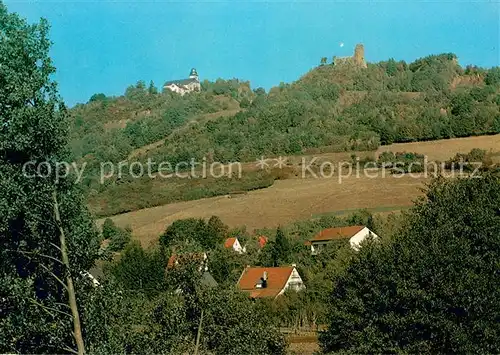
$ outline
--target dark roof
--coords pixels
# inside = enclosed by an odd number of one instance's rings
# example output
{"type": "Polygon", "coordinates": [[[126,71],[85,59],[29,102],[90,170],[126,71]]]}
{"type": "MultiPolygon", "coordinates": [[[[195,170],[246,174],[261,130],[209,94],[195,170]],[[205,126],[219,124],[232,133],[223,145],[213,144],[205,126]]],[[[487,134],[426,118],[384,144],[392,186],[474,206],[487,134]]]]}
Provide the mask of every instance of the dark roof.
{"type": "Polygon", "coordinates": [[[187,85],[191,83],[197,83],[198,81],[198,80],[191,78],[187,78],[189,79],[184,79],[169,81],[165,82],[164,86],[167,86],[171,84],[175,84],[178,86],[187,85]]]}
{"type": "Polygon", "coordinates": [[[100,281],[102,281],[105,277],[105,275],[101,267],[94,266],[89,270],[89,274],[90,274],[96,279],[100,281]]]}
{"type": "Polygon", "coordinates": [[[210,288],[214,288],[218,286],[218,284],[217,282],[208,271],[205,271],[202,276],[200,282],[204,287],[210,288]]]}

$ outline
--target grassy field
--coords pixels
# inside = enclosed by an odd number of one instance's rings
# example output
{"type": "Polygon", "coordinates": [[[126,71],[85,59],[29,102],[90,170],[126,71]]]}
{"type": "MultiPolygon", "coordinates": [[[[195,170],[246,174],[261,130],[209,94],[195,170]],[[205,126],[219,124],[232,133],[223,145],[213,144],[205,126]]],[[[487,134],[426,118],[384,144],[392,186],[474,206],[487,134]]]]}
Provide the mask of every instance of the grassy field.
{"type": "Polygon", "coordinates": [[[363,208],[382,208],[399,210],[403,207],[410,206],[414,198],[421,194],[420,190],[427,179],[406,177],[399,178],[391,177],[373,179],[362,176],[359,178],[353,177],[340,183],[336,178],[322,178],[292,179],[277,181],[269,188],[250,192],[229,198],[225,196],[175,203],[123,214],[112,217],[116,224],[123,227],[128,225],[132,228],[134,236],[146,245],[156,240],[169,224],[178,219],[194,217],[206,218],[216,214],[225,223],[232,227],[245,226],[251,231],[258,228],[273,227],[290,223],[297,220],[308,219],[319,214],[363,208]]]}
{"type": "Polygon", "coordinates": [[[385,151],[400,152],[413,152],[425,155],[431,160],[436,160],[443,161],[448,159],[458,153],[468,153],[474,148],[482,149],[487,151],[498,152],[500,151],[500,135],[493,135],[489,136],[482,136],[433,141],[405,143],[394,144],[380,147],[376,152],[379,154],[385,151]]]}
{"type": "MultiPolygon", "coordinates": [[[[379,177],[371,178],[361,173],[339,181],[338,176],[334,175],[330,178],[318,178],[295,176],[290,176],[285,179],[276,181],[272,187],[243,194],[222,196],[168,204],[127,213],[112,217],[116,224],[123,227],[128,225],[132,228],[134,236],[145,245],[156,242],[159,236],[169,224],[178,219],[193,217],[204,218],[216,215],[231,227],[246,226],[247,230],[284,225],[294,221],[312,218],[325,214],[343,215],[358,209],[367,209],[375,213],[385,213],[407,209],[417,197],[423,194],[422,190],[430,179],[422,175],[397,177],[389,174],[384,178],[378,173],[379,177]]],[[[427,155],[429,160],[443,161],[453,156],[458,152],[467,153],[473,148],[479,148],[495,152],[500,151],[500,135],[475,137],[427,142],[398,144],[382,147],[376,152],[355,153],[359,156],[375,155],[388,150],[395,152],[415,152],[427,155]]],[[[306,160],[318,155],[320,160],[336,162],[351,160],[351,153],[325,153],[306,156],[306,160]]],[[[297,171],[302,157],[292,157],[290,163],[297,171]]],[[[255,170],[255,163],[244,164],[244,171],[255,170]]]]}

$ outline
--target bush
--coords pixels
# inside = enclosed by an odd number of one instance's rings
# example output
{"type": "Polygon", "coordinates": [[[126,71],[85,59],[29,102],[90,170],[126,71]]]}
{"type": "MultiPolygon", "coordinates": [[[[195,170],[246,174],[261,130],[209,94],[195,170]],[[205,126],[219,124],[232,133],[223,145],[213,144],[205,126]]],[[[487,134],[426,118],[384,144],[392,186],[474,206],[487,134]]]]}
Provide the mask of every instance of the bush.
{"type": "Polygon", "coordinates": [[[423,172],[425,168],[424,161],[425,156],[417,153],[396,152],[398,153],[388,152],[383,152],[379,157],[377,164],[381,167],[390,168],[393,174],[416,173],[423,172]]]}
{"type": "Polygon", "coordinates": [[[491,159],[485,150],[474,148],[470,152],[465,154],[457,153],[454,157],[449,160],[445,162],[445,169],[459,169],[461,168],[465,171],[474,171],[478,166],[482,170],[486,170],[491,167],[493,163],[491,159]]]}
{"type": "Polygon", "coordinates": [[[248,108],[251,104],[250,100],[248,98],[244,97],[245,98],[241,99],[240,104],[240,108],[248,108]]]}
{"type": "Polygon", "coordinates": [[[113,221],[109,217],[104,221],[102,233],[104,239],[109,240],[108,250],[116,252],[121,250],[130,242],[131,238],[131,230],[126,228],[127,229],[122,229],[116,226],[113,221]]]}

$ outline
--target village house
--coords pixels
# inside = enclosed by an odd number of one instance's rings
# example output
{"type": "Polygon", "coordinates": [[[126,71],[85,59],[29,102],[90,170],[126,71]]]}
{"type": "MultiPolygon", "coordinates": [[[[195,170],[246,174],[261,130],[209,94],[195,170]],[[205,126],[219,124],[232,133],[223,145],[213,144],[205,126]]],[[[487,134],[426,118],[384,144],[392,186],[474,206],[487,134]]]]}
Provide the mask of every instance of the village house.
{"type": "Polygon", "coordinates": [[[226,239],[224,246],[228,249],[232,249],[236,252],[240,254],[244,253],[246,252],[246,248],[241,246],[240,242],[239,242],[238,238],[234,237],[233,237],[226,239]]]}
{"type": "Polygon", "coordinates": [[[288,289],[296,291],[299,291],[305,288],[303,281],[298,272],[295,265],[288,267],[253,267],[247,266],[243,271],[238,281],[237,286],[243,292],[248,293],[251,298],[275,298],[281,295],[288,289]]]}
{"type": "MultiPolygon", "coordinates": [[[[198,270],[201,274],[200,284],[205,287],[213,288],[218,286],[217,282],[209,272],[208,269],[208,259],[207,254],[203,252],[204,253],[195,253],[173,254],[169,259],[167,265],[166,272],[180,266],[185,265],[191,262],[195,263],[199,265],[198,270]]],[[[179,290],[176,291],[179,292],[179,290]]]]}
{"type": "Polygon", "coordinates": [[[195,68],[192,68],[189,77],[190,78],[177,80],[169,81],[164,84],[164,88],[182,95],[187,94],[185,93],[200,91],[201,89],[201,85],[199,79],[198,74],[195,68]]]}
{"type": "Polygon", "coordinates": [[[311,240],[305,244],[311,248],[311,254],[316,255],[330,243],[340,240],[349,240],[350,246],[355,250],[359,250],[360,243],[370,236],[375,239],[379,237],[365,226],[348,226],[344,227],[329,228],[321,231],[311,240]]]}

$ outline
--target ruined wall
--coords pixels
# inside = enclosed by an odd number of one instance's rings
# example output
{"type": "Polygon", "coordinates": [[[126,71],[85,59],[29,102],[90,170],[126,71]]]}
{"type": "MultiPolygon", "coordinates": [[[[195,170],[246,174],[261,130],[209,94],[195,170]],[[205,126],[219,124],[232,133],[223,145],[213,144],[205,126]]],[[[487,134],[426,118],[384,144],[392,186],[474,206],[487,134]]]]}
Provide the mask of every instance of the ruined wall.
{"type": "Polygon", "coordinates": [[[364,55],[364,46],[361,44],[357,44],[355,48],[353,59],[355,64],[358,66],[363,68],[367,68],[367,66],[364,55]]]}
{"type": "Polygon", "coordinates": [[[357,67],[366,68],[367,68],[367,66],[364,55],[364,46],[361,44],[357,44],[354,51],[354,55],[351,57],[334,57],[334,65],[353,65],[357,67]]]}

